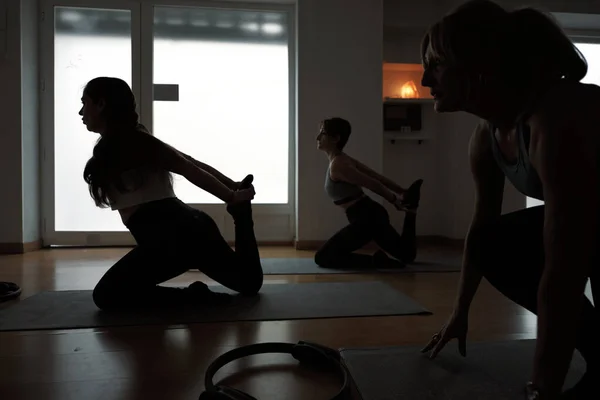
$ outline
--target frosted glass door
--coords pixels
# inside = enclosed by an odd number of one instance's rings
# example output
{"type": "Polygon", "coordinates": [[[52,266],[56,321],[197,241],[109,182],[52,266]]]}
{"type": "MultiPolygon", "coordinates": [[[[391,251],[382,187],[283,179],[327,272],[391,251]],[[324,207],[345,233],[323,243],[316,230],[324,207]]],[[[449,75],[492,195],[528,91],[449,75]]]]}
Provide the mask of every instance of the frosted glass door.
{"type": "MultiPolygon", "coordinates": [[[[155,136],[181,149],[194,157],[215,167],[235,180],[240,180],[248,173],[254,174],[256,192],[255,204],[288,205],[290,198],[290,104],[289,27],[287,13],[274,11],[178,7],[157,7],[153,7],[153,71],[154,97],[152,122],[155,136]]],[[[222,203],[219,199],[199,189],[178,175],[175,179],[175,192],[183,201],[193,204],[222,203]]]]}
{"type": "Polygon", "coordinates": [[[113,237],[106,240],[108,234],[116,234],[128,241],[131,237],[116,211],[98,208],[91,197],[87,185],[83,179],[83,170],[99,137],[97,133],[89,132],[83,124],[80,114],[82,93],[87,82],[96,77],[104,76],[121,78],[137,91],[134,57],[136,40],[139,36],[139,5],[129,2],[76,0],[71,2],[42,2],[44,20],[42,24],[42,111],[43,179],[44,185],[42,205],[44,209],[43,230],[45,244],[56,245],[116,244],[113,237]]]}
{"type": "Polygon", "coordinates": [[[64,7],[55,7],[55,39],[54,110],[55,200],[55,231],[120,231],[125,230],[117,212],[96,207],[90,196],[87,185],[82,178],[82,173],[86,163],[92,154],[92,150],[98,138],[97,134],[87,131],[78,113],[81,107],[81,99],[82,89],[89,80],[99,76],[107,76],[120,78],[132,85],[131,11],[127,10],[105,10],[64,7]]]}
{"type": "MultiPolygon", "coordinates": [[[[291,240],[293,236],[293,118],[293,54],[290,18],[292,7],[269,10],[257,5],[247,6],[255,9],[237,10],[232,3],[219,8],[177,7],[173,0],[168,8],[152,1],[100,0],[41,0],[44,19],[42,26],[42,101],[44,244],[49,245],[127,245],[136,243],[121,220],[118,212],[96,207],[83,178],[83,171],[98,139],[97,134],[88,132],[79,115],[82,92],[88,81],[99,76],[119,77],[131,85],[137,100],[140,119],[158,138],[215,167],[237,181],[250,172],[255,176],[256,233],[259,240],[291,240]]],[[[174,174],[175,192],[184,202],[203,209],[213,216],[227,239],[232,237],[231,219],[218,199],[193,185],[180,176],[174,174]]]]}

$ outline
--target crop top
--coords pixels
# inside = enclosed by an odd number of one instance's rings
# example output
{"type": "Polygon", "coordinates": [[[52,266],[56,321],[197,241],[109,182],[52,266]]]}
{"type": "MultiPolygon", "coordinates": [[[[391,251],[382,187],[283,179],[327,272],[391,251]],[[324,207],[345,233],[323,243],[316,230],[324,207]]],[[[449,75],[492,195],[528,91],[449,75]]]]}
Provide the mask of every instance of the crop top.
{"type": "Polygon", "coordinates": [[[136,170],[131,170],[122,174],[123,183],[126,189],[123,193],[119,192],[114,186],[109,190],[108,197],[112,210],[118,210],[134,206],[153,201],[176,197],[173,188],[169,171],[152,171],[143,175],[143,184],[137,184],[140,177],[136,170]]]}
{"type": "Polygon", "coordinates": [[[333,200],[335,204],[342,204],[348,201],[355,199],[359,197],[364,193],[361,187],[347,182],[333,180],[331,177],[330,166],[329,166],[326,173],[325,186],[324,184],[325,191],[329,197],[333,200]]]}

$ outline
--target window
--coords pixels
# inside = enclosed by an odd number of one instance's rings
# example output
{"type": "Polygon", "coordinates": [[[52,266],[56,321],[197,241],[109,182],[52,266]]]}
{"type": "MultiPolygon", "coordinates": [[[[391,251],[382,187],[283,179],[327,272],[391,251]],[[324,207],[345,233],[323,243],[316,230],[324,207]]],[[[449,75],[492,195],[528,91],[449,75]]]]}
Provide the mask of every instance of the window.
{"type": "MultiPolygon", "coordinates": [[[[237,181],[251,172],[255,178],[254,184],[257,193],[253,203],[286,204],[289,200],[290,174],[289,168],[290,140],[288,27],[286,13],[281,12],[169,7],[154,7],[154,84],[174,88],[178,95],[168,99],[154,99],[153,129],[155,136],[197,159],[210,165],[237,181]]],[[[185,203],[222,203],[219,199],[199,189],[182,177],[174,176],[175,192],[185,203]]]]}
{"type": "Polygon", "coordinates": [[[584,83],[590,83],[595,84],[600,86],[600,43],[577,43],[576,41],[575,45],[582,53],[586,59],[588,63],[588,72],[586,76],[582,81],[584,83]]]}
{"type": "MultiPolygon", "coordinates": [[[[255,176],[254,185],[257,192],[253,204],[290,204],[291,173],[290,152],[290,61],[288,45],[290,35],[287,11],[217,9],[182,7],[152,7],[154,11],[153,28],[153,75],[154,93],[152,113],[152,131],[155,136],[197,159],[211,165],[237,181],[250,173],[255,176]]],[[[120,77],[131,85],[140,72],[134,64],[132,55],[141,53],[138,40],[132,46],[132,11],[56,6],[54,18],[54,167],[54,230],[58,232],[122,232],[126,230],[117,212],[96,207],[81,174],[99,136],[87,130],[78,114],[81,104],[80,98],[85,85],[90,79],[100,76],[120,77]]],[[[199,189],[180,176],[174,175],[175,192],[186,203],[222,203],[217,198],[199,189]]],[[[143,93],[151,93],[150,88],[144,88],[143,93]]],[[[148,99],[137,98],[138,104],[148,99]]]]}
{"type": "Polygon", "coordinates": [[[99,137],[97,133],[89,132],[83,124],[80,115],[82,91],[89,80],[99,76],[111,76],[123,79],[130,85],[132,80],[131,14],[130,10],[110,10],[67,7],[55,7],[54,68],[54,222],[56,231],[122,231],[126,230],[117,212],[96,207],[89,193],[87,184],[83,181],[83,170],[99,137]]]}

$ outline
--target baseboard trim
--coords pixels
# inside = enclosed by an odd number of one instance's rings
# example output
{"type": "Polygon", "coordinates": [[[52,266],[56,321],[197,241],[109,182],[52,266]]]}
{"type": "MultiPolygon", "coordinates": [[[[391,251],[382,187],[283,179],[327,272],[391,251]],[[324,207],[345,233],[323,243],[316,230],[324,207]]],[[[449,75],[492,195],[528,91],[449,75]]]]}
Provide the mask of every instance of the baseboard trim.
{"type": "MultiPolygon", "coordinates": [[[[290,240],[286,241],[257,241],[258,246],[261,247],[286,247],[293,246],[294,242],[290,240]]],[[[235,241],[227,241],[227,242],[230,246],[234,246],[235,245],[235,241]]]]}
{"type": "MultiPolygon", "coordinates": [[[[262,247],[282,247],[293,246],[297,250],[318,250],[327,240],[295,240],[293,241],[258,241],[258,245],[262,247]]],[[[464,248],[464,239],[457,239],[434,235],[424,235],[418,237],[418,242],[420,246],[437,246],[460,249],[464,248]]],[[[0,254],[21,254],[39,250],[43,247],[41,239],[33,242],[21,243],[0,243],[0,254]]],[[[370,243],[362,249],[369,250],[374,250],[378,248],[374,243],[370,243]]],[[[235,246],[235,241],[227,241],[230,246],[235,246]]],[[[75,247],[106,247],[104,246],[72,246],[75,247]]],[[[130,246],[106,246],[109,247],[132,247],[130,246]]]]}
{"type": "MultiPolygon", "coordinates": [[[[113,245],[89,245],[91,244],[81,245],[63,246],[53,247],[53,249],[59,249],[82,248],[133,248],[135,245],[135,243],[131,244],[113,245]]],[[[257,241],[258,247],[289,247],[294,246],[294,242],[291,239],[286,241],[257,241]]],[[[235,241],[228,240],[227,242],[229,246],[235,246],[235,241]]]]}
{"type": "MultiPolygon", "coordinates": [[[[426,246],[437,246],[461,249],[464,247],[464,239],[458,239],[435,235],[424,235],[417,238],[419,245],[426,246]]],[[[296,240],[294,245],[297,250],[318,250],[327,240],[296,240]]],[[[362,248],[366,250],[374,250],[378,248],[375,243],[372,242],[362,248]]]]}
{"type": "Polygon", "coordinates": [[[36,251],[42,248],[42,240],[35,240],[37,241],[22,243],[0,243],[0,253],[5,255],[10,254],[21,254],[36,251]]]}

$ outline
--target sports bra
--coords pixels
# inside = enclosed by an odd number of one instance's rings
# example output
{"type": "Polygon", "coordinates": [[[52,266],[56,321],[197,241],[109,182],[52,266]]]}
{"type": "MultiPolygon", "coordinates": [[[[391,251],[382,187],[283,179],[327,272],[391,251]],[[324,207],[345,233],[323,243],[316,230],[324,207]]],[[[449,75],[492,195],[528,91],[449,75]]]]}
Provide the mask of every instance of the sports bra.
{"type": "Polygon", "coordinates": [[[543,201],[543,186],[540,178],[530,161],[529,155],[530,129],[526,122],[521,122],[516,126],[517,158],[516,162],[512,163],[504,157],[498,143],[495,132],[495,126],[491,128],[492,151],[497,164],[504,173],[505,177],[523,194],[529,197],[543,201]]]}
{"type": "Polygon", "coordinates": [[[150,171],[141,176],[137,170],[130,170],[122,174],[123,181],[126,191],[121,192],[113,185],[109,191],[108,196],[112,210],[118,210],[134,206],[153,201],[176,197],[173,188],[169,171],[150,171]],[[141,177],[143,180],[142,184],[138,183],[141,177]]]}
{"type": "Polygon", "coordinates": [[[333,200],[335,204],[342,204],[355,199],[363,195],[363,191],[361,187],[347,182],[333,180],[331,177],[331,162],[327,169],[324,188],[328,196],[333,200]]]}

